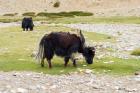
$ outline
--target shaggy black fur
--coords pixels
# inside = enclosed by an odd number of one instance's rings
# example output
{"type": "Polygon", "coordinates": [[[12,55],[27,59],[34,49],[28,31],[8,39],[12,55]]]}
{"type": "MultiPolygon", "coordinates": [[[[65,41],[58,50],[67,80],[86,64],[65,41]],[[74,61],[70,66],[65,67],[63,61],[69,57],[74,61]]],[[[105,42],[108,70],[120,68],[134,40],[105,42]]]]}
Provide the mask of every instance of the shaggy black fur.
{"type": "Polygon", "coordinates": [[[66,67],[67,65],[67,64],[70,58],[71,58],[73,62],[73,65],[76,66],[76,61],[72,58],[72,54],[78,52],[78,53],[82,53],[85,58],[85,59],[88,64],[92,64],[93,62],[93,58],[95,54],[95,48],[93,47],[85,47],[79,36],[75,35],[77,34],[72,34],[65,32],[53,32],[51,33],[47,35],[46,35],[41,39],[40,43],[39,47],[40,46],[38,54],[38,56],[41,60],[41,65],[44,66],[44,59],[46,58],[48,61],[50,69],[51,67],[51,60],[53,57],[55,53],[58,56],[64,57],[65,65],[66,67]]]}
{"type": "Polygon", "coordinates": [[[30,18],[26,18],[24,17],[22,21],[22,28],[24,32],[25,30],[28,31],[28,30],[32,31],[34,26],[33,21],[31,17],[30,18]]]}

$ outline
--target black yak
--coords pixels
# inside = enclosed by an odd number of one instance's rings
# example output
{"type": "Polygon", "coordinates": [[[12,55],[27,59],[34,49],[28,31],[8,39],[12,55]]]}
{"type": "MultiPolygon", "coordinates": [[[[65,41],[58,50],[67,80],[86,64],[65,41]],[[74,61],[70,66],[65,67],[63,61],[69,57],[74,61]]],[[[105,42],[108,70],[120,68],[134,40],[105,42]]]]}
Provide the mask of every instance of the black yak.
{"type": "Polygon", "coordinates": [[[85,39],[83,35],[80,30],[80,34],[79,35],[75,34],[72,34],[68,32],[53,32],[49,34],[44,35],[41,40],[39,44],[39,49],[36,57],[39,59],[39,63],[40,62],[42,67],[44,67],[44,59],[46,58],[48,62],[49,66],[50,69],[52,67],[51,62],[52,57],[53,59],[54,54],[56,54],[58,56],[64,57],[64,62],[65,62],[64,66],[66,67],[68,63],[69,59],[71,59],[73,63],[74,66],[76,66],[76,61],[72,56],[72,54],[77,52],[82,54],[85,58],[85,59],[88,64],[92,64],[93,63],[93,59],[95,54],[95,48],[93,47],[89,47],[85,46],[85,39]]]}
{"type": "Polygon", "coordinates": [[[25,30],[28,31],[28,30],[32,31],[34,26],[33,21],[31,17],[28,18],[24,17],[22,21],[22,28],[24,32],[25,30]]]}

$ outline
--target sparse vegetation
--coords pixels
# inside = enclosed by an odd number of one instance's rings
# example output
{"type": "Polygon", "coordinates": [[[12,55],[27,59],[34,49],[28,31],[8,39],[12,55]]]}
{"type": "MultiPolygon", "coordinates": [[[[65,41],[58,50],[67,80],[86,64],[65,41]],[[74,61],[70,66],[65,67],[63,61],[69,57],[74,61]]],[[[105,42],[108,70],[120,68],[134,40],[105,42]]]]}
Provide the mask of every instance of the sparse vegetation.
{"type": "Polygon", "coordinates": [[[56,18],[69,17],[73,17],[73,15],[71,14],[65,13],[67,12],[54,13],[50,13],[40,12],[42,13],[38,13],[37,16],[43,16],[52,18],[56,18]]]}
{"type": "Polygon", "coordinates": [[[131,54],[131,55],[140,56],[140,48],[133,50],[131,54]]]}
{"type": "Polygon", "coordinates": [[[71,12],[65,12],[53,13],[41,12],[37,14],[37,16],[41,16],[52,17],[57,17],[55,18],[60,17],[68,17],[81,16],[92,16],[94,14],[92,13],[80,11],[73,11],[71,12]]]}
{"type": "Polygon", "coordinates": [[[15,16],[19,13],[10,13],[9,14],[5,14],[2,16],[15,16]]]}
{"type": "Polygon", "coordinates": [[[24,16],[35,16],[36,13],[34,12],[27,12],[25,13],[21,14],[24,16]]]}
{"type": "Polygon", "coordinates": [[[60,1],[56,1],[53,5],[53,7],[58,8],[60,5],[60,1]]]}
{"type": "Polygon", "coordinates": [[[22,19],[20,17],[16,17],[12,16],[11,17],[7,16],[1,16],[0,18],[0,22],[7,23],[20,21],[22,19]]]}
{"type": "Polygon", "coordinates": [[[93,13],[81,11],[71,11],[73,12],[68,12],[71,14],[77,16],[93,16],[93,13]]]}

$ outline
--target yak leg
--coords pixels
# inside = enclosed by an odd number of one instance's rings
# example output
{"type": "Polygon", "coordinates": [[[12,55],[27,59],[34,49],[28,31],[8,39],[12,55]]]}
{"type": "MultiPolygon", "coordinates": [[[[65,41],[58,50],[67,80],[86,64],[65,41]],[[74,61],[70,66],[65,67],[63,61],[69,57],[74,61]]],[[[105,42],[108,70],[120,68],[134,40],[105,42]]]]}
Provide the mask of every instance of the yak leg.
{"type": "Polygon", "coordinates": [[[51,61],[52,60],[47,60],[49,65],[49,68],[52,68],[51,61]]]}
{"type": "Polygon", "coordinates": [[[76,62],[76,60],[73,60],[73,66],[76,67],[77,67],[76,62]]]}
{"type": "Polygon", "coordinates": [[[26,31],[30,30],[29,29],[29,26],[26,26],[26,31]]]}
{"type": "Polygon", "coordinates": [[[43,51],[45,51],[45,57],[47,60],[49,67],[50,68],[52,68],[51,59],[53,58],[54,54],[53,50],[50,48],[47,49],[43,51]]]}
{"type": "Polygon", "coordinates": [[[30,27],[30,31],[33,31],[33,27],[30,27]]]}
{"type": "Polygon", "coordinates": [[[41,67],[44,67],[44,59],[42,59],[41,62],[41,67]]]}
{"type": "Polygon", "coordinates": [[[73,54],[72,53],[71,60],[73,62],[73,66],[76,67],[77,67],[76,62],[76,60],[73,54]]]}
{"type": "Polygon", "coordinates": [[[25,31],[25,28],[23,28],[23,31],[25,31]]]}
{"type": "Polygon", "coordinates": [[[66,68],[69,61],[70,57],[65,57],[64,59],[65,63],[64,65],[66,68]]]}
{"type": "Polygon", "coordinates": [[[79,46],[77,45],[73,45],[75,46],[70,47],[68,53],[70,56],[71,54],[70,58],[73,63],[73,66],[76,67],[76,60],[73,53],[77,53],[75,52],[77,51],[79,46]]]}

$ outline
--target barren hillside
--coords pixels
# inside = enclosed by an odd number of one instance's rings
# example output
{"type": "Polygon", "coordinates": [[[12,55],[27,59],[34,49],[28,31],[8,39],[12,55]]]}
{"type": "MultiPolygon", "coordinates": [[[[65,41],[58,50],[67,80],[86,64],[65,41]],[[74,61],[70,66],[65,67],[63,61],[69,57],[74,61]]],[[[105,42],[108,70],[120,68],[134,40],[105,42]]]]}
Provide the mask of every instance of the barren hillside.
{"type": "Polygon", "coordinates": [[[0,0],[0,15],[8,13],[16,13],[21,14],[27,12],[41,12],[45,11],[50,12],[70,11],[86,11],[93,12],[95,15],[100,16],[110,16],[114,15],[121,16],[139,16],[140,14],[140,0],[0,0]],[[52,5],[59,1],[60,3],[59,7],[55,7],[52,5]]]}

